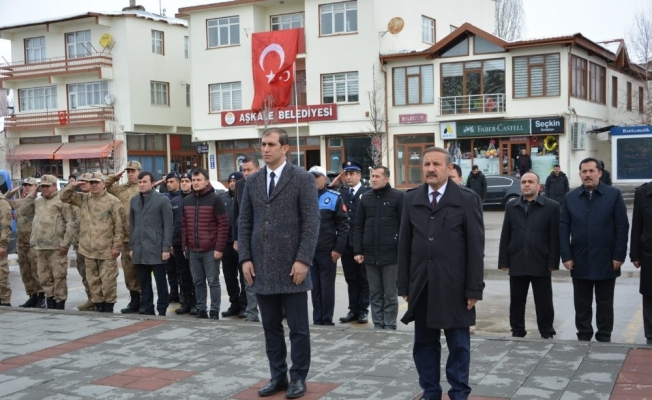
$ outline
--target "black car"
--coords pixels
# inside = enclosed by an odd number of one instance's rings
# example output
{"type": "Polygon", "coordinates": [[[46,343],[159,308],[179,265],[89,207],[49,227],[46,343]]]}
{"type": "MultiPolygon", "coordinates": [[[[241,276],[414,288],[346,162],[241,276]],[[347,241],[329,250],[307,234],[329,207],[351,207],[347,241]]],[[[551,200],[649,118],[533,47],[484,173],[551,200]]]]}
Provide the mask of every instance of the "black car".
{"type": "Polygon", "coordinates": [[[504,207],[508,202],[518,198],[521,194],[520,183],[520,179],[510,176],[486,176],[487,184],[487,197],[483,204],[486,206],[497,206],[504,207]]]}

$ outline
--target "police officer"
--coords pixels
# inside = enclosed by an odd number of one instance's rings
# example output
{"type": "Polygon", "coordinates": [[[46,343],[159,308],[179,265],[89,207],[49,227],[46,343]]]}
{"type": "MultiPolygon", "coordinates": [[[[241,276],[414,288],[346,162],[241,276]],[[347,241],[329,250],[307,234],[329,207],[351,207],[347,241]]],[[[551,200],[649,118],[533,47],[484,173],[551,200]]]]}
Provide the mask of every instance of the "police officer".
{"type": "Polygon", "coordinates": [[[137,271],[132,262],[130,254],[129,241],[129,218],[130,202],[131,198],[139,193],[138,186],[138,176],[142,168],[140,162],[136,161],[129,161],[125,169],[119,173],[110,175],[106,179],[105,184],[106,190],[120,200],[126,213],[126,219],[123,224],[124,231],[124,243],[121,250],[121,260],[124,276],[126,286],[130,293],[131,300],[127,307],[121,310],[121,313],[138,313],[140,309],[140,295],[141,289],[137,271]],[[128,182],[124,184],[116,184],[120,179],[126,170],[128,182]]]}
{"type": "Polygon", "coordinates": [[[91,189],[89,193],[79,193],[75,191],[81,182],[69,183],[61,192],[61,201],[76,206],[80,208],[80,219],[79,252],[85,256],[87,277],[90,287],[92,300],[95,304],[98,312],[113,313],[114,304],[117,300],[117,284],[118,270],[116,259],[120,254],[123,245],[125,212],[121,202],[105,190],[104,177],[101,172],[93,172],[88,179],[91,189]]]}
{"type": "MultiPolygon", "coordinates": [[[[79,252],[79,235],[77,235],[73,244],[76,253],[77,259],[76,267],[82,279],[82,282],[87,295],[87,301],[83,304],[78,306],[78,310],[83,311],[95,311],[96,307],[92,300],[89,286],[86,275],[86,261],[84,255],[79,252]]],[[[80,182],[78,188],[81,193],[90,193],[90,185],[88,180],[92,174],[88,172],[82,174],[78,180],[80,182]]],[[[81,211],[78,207],[74,207],[77,220],[79,221],[81,217],[81,211]]]]}
{"type": "Polygon", "coordinates": [[[332,186],[338,185],[343,180],[345,184],[340,190],[341,197],[347,209],[349,220],[348,240],[341,258],[345,278],[348,287],[349,311],[347,315],[340,318],[340,322],[346,323],[356,321],[360,323],[368,323],[368,310],[370,301],[369,286],[365,267],[354,260],[353,239],[353,228],[357,209],[361,195],[371,189],[367,186],[362,185],[361,179],[362,165],[354,161],[347,161],[342,164],[343,173],[333,180],[332,186]]]}
{"type": "MultiPolygon", "coordinates": [[[[18,307],[31,308],[45,308],[45,296],[38,278],[37,257],[36,250],[30,246],[30,240],[32,229],[32,224],[34,216],[32,212],[28,214],[20,214],[19,212],[25,204],[25,199],[8,200],[12,207],[16,211],[17,229],[17,247],[19,270],[29,299],[18,307]]],[[[37,189],[38,183],[34,178],[27,178],[22,182],[23,194],[24,196],[37,189]]],[[[15,195],[21,187],[19,186],[5,194],[5,198],[9,199],[15,195]]]]}
{"type": "Polygon", "coordinates": [[[30,193],[26,198],[25,206],[21,209],[21,213],[29,214],[34,212],[33,227],[30,242],[31,246],[37,251],[38,273],[40,283],[45,293],[46,299],[46,305],[48,309],[64,310],[68,290],[67,285],[68,251],[78,231],[78,223],[73,209],[69,204],[65,204],[61,201],[57,187],[58,179],[52,175],[42,175],[40,185],[41,197],[37,198],[34,192],[30,193]]]}
{"type": "Polygon", "coordinates": [[[311,275],[313,287],[311,292],[313,308],[313,325],[334,325],[333,319],[335,296],[336,263],[344,251],[348,240],[349,225],[347,209],[339,192],[331,190],[326,187],[327,178],[325,169],[320,166],[314,166],[308,171],[315,176],[319,197],[320,223],[319,236],[314,258],[311,267],[311,275]]]}
{"type": "Polygon", "coordinates": [[[10,239],[13,218],[11,206],[8,200],[3,197],[0,197],[0,306],[11,306],[10,301],[12,292],[9,283],[9,269],[7,255],[7,249],[10,239]]]}

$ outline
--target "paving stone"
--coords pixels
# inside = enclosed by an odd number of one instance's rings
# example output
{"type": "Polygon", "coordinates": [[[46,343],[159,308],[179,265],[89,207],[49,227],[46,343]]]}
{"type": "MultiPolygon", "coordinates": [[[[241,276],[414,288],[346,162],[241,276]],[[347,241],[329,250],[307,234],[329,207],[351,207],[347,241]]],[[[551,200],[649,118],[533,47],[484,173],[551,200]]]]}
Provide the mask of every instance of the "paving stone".
{"type": "Polygon", "coordinates": [[[473,389],[473,395],[477,396],[500,397],[509,398],[515,394],[524,381],[524,377],[520,376],[487,374],[473,389]]]}
{"type": "Polygon", "coordinates": [[[517,391],[511,398],[511,400],[531,400],[538,399],[559,400],[563,392],[559,391],[547,390],[539,388],[520,387],[517,391]]]}
{"type": "Polygon", "coordinates": [[[501,359],[489,373],[496,375],[529,375],[534,368],[539,364],[541,360],[538,356],[526,357],[519,354],[518,356],[512,356],[513,352],[509,352],[508,355],[501,359]]]}
{"type": "Polygon", "coordinates": [[[83,398],[78,396],[74,396],[69,394],[54,394],[46,392],[30,389],[29,389],[7,396],[3,397],[3,400],[82,400],[83,398]]]}
{"type": "Polygon", "coordinates": [[[41,384],[44,380],[31,377],[16,377],[16,378],[4,381],[0,386],[0,398],[41,384]]]}
{"type": "Polygon", "coordinates": [[[546,376],[544,373],[537,373],[535,372],[528,377],[524,382],[523,386],[531,388],[546,389],[552,391],[561,391],[565,389],[570,382],[570,376],[564,376],[556,371],[557,375],[546,376]]]}
{"type": "Polygon", "coordinates": [[[587,359],[592,361],[609,362],[623,363],[628,353],[629,348],[617,347],[597,346],[592,347],[587,356],[587,359]]]}
{"type": "Polygon", "coordinates": [[[413,367],[415,361],[407,359],[392,359],[386,358],[373,366],[362,373],[363,376],[374,376],[389,377],[394,378],[399,375],[403,373],[409,369],[413,367]]]}
{"type": "Polygon", "coordinates": [[[366,376],[362,377],[358,377],[347,382],[323,397],[323,399],[364,399],[369,397],[380,391],[383,387],[393,381],[393,378],[372,376],[366,376]]]}
{"type": "Polygon", "coordinates": [[[561,399],[568,400],[576,399],[587,400],[608,400],[614,386],[613,382],[600,383],[592,382],[583,382],[572,379],[566,388],[561,398],[561,399]]]}
{"type": "Polygon", "coordinates": [[[582,382],[591,382],[598,383],[615,382],[622,366],[619,364],[607,362],[601,362],[583,361],[577,371],[572,380],[582,382]]]}
{"type": "Polygon", "coordinates": [[[492,342],[491,344],[487,343],[479,345],[476,349],[471,352],[471,363],[477,362],[484,363],[497,363],[506,356],[514,345],[512,344],[508,346],[503,345],[497,346],[491,346],[495,343],[492,342]]]}

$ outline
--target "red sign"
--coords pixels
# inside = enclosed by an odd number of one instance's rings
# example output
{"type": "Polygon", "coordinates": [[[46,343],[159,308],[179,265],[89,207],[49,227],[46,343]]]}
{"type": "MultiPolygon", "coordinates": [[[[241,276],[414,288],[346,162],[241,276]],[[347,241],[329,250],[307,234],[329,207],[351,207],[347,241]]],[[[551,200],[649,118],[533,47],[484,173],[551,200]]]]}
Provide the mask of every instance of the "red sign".
{"type": "Polygon", "coordinates": [[[418,113],[420,114],[403,114],[399,115],[399,123],[402,124],[406,124],[423,123],[427,122],[427,114],[423,113],[418,113]]]}
{"type": "Polygon", "coordinates": [[[262,125],[267,121],[269,125],[278,124],[291,124],[296,122],[298,117],[298,122],[337,120],[337,104],[325,104],[319,105],[300,106],[296,107],[292,106],[271,110],[265,119],[263,112],[258,112],[251,110],[221,112],[221,125],[224,127],[232,126],[255,125],[262,125]]]}

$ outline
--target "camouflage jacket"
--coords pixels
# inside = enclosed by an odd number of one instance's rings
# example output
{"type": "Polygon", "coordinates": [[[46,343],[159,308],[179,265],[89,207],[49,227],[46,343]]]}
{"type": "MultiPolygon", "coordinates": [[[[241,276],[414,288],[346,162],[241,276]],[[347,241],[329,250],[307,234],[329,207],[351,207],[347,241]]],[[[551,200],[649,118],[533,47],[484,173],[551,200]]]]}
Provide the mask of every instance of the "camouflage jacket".
{"type": "Polygon", "coordinates": [[[34,216],[34,210],[32,206],[30,213],[20,213],[21,209],[25,206],[25,199],[21,199],[11,200],[8,199],[11,206],[16,211],[17,229],[17,244],[30,246],[30,240],[32,229],[32,224],[34,216]]]}
{"type": "Polygon", "coordinates": [[[75,184],[68,184],[61,192],[61,201],[80,208],[80,228],[78,252],[91,259],[111,259],[111,249],[121,249],[124,236],[124,229],[123,224],[126,218],[124,209],[120,201],[114,196],[105,191],[97,195],[76,192],[75,184]]]}
{"type": "Polygon", "coordinates": [[[9,244],[12,227],[13,216],[11,211],[12,211],[10,203],[4,197],[0,197],[0,247],[7,248],[8,244],[9,244]]]}
{"type": "Polygon", "coordinates": [[[120,180],[113,173],[105,179],[106,188],[108,192],[119,199],[122,204],[125,211],[126,218],[124,222],[124,241],[129,243],[129,222],[130,204],[131,198],[139,193],[138,184],[129,182],[122,184],[115,184],[120,180]]]}
{"type": "Polygon", "coordinates": [[[30,194],[24,199],[24,203],[20,208],[19,215],[33,215],[33,219],[32,232],[30,238],[30,245],[37,250],[56,250],[61,247],[66,248],[70,247],[74,237],[77,233],[78,225],[74,216],[74,212],[71,205],[62,203],[58,191],[52,194],[47,198],[43,196],[36,198],[34,194],[30,194]]]}

